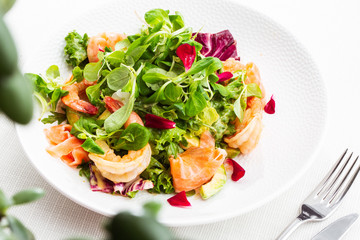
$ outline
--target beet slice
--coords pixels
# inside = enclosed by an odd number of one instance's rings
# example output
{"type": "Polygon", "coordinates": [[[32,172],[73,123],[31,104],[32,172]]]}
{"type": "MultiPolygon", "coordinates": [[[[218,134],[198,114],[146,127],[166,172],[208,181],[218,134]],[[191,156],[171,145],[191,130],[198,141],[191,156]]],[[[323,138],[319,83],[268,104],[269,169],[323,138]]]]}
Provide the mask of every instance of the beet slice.
{"type": "Polygon", "coordinates": [[[174,196],[168,199],[167,200],[171,206],[178,207],[191,207],[191,205],[187,198],[185,191],[181,191],[183,192],[180,192],[174,196]]]}
{"type": "Polygon", "coordinates": [[[275,112],[275,99],[274,101],[273,96],[272,94],[271,98],[267,104],[265,105],[264,110],[267,114],[274,114],[275,112]]]}

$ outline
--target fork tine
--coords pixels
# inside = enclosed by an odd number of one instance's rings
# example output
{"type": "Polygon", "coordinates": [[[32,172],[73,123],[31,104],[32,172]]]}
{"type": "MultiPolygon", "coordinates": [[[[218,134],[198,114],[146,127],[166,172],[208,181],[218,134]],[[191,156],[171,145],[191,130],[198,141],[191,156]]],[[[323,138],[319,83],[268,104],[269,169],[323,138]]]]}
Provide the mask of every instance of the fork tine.
{"type": "Polygon", "coordinates": [[[319,194],[323,189],[326,185],[330,179],[331,177],[339,166],[342,161],[344,158],[348,150],[349,149],[346,149],[337,162],[325,177],[319,184],[315,190],[314,193],[315,195],[319,195],[319,194]]]}
{"type": "Polygon", "coordinates": [[[330,195],[330,198],[329,203],[331,203],[336,196],[337,194],[344,185],[345,181],[349,178],[348,177],[352,171],[356,163],[357,163],[358,157],[357,157],[350,168],[346,174],[343,178],[341,182],[338,186],[336,190],[330,195]]]}
{"type": "Polygon", "coordinates": [[[335,185],[338,181],[338,180],[346,167],[350,161],[350,160],[352,157],[353,153],[351,153],[349,157],[345,163],[341,168],[340,172],[339,170],[338,172],[330,184],[325,191],[326,192],[322,195],[324,196],[323,199],[326,199],[335,185]]]}
{"type": "MultiPolygon", "coordinates": [[[[360,170],[360,165],[359,165],[356,171],[351,179],[347,184],[345,188],[341,193],[342,194],[334,194],[333,198],[330,200],[332,205],[333,204],[335,204],[333,205],[340,203],[347,193],[355,180],[358,175],[358,174],[360,170]],[[333,203],[332,202],[332,201],[336,201],[333,203]]],[[[358,155],[353,165],[358,161],[359,157],[358,155]]],[[[351,171],[350,169],[349,173],[351,171]]]]}

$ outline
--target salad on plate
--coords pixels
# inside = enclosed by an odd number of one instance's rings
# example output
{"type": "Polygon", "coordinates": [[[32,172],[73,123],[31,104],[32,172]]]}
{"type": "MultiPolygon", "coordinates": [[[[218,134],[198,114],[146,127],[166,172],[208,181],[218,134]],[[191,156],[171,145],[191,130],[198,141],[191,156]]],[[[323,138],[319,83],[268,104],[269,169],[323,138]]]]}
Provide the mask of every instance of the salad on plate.
{"type": "Polygon", "coordinates": [[[80,169],[79,174],[89,179],[91,190],[120,195],[133,198],[137,192],[146,190],[151,193],[179,193],[168,200],[171,205],[179,206],[185,202],[187,196],[198,193],[204,200],[219,192],[225,184],[230,173],[236,182],[246,173],[233,158],[240,154],[247,154],[255,148],[260,139],[263,126],[262,121],[263,109],[272,114],[274,110],[274,102],[265,103],[265,93],[258,69],[254,63],[242,63],[237,53],[236,41],[228,29],[217,33],[204,33],[185,26],[184,19],[178,11],[173,14],[161,9],[154,9],[145,13],[144,24],[139,32],[134,35],[106,32],[90,37],[86,34],[81,35],[75,31],[69,33],[65,38],[65,59],[73,71],[69,78],[62,78],[58,66],[53,65],[48,68],[45,74],[25,74],[34,86],[34,95],[42,105],[41,122],[53,125],[43,130],[50,146],[45,150],[52,156],[61,160],[71,167],[80,169]]]}

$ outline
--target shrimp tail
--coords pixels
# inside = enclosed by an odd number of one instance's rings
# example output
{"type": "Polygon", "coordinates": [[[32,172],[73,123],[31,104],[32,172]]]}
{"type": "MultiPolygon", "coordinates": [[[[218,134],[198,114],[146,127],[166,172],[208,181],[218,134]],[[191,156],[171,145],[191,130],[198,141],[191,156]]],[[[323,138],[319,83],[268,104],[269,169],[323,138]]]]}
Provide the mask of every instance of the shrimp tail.
{"type": "Polygon", "coordinates": [[[68,104],[68,106],[75,110],[79,112],[88,113],[86,114],[94,115],[98,114],[98,108],[91,104],[83,100],[78,100],[68,104]]]}

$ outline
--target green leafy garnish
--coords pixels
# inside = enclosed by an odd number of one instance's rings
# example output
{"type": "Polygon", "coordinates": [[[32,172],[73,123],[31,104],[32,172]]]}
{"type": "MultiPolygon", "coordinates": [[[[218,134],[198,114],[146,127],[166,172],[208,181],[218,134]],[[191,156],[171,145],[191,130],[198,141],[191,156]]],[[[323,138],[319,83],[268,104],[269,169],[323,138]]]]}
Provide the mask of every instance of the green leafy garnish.
{"type": "Polygon", "coordinates": [[[85,60],[87,59],[87,47],[88,41],[89,39],[87,34],[86,33],[82,36],[75,31],[71,32],[65,37],[66,45],[64,49],[66,57],[66,62],[74,67],[77,66],[85,60]]]}
{"type": "Polygon", "coordinates": [[[151,158],[151,162],[147,168],[141,175],[142,178],[150,180],[154,183],[154,188],[148,190],[149,192],[160,193],[165,193],[169,194],[174,192],[174,189],[172,183],[172,178],[169,169],[167,170],[159,161],[154,158],[151,158]]]}
{"type": "Polygon", "coordinates": [[[81,146],[84,150],[88,152],[97,154],[102,155],[106,154],[105,153],[103,149],[97,144],[95,142],[93,139],[88,137],[85,141],[81,146]]]}
{"type": "Polygon", "coordinates": [[[137,123],[131,123],[118,137],[117,136],[118,140],[112,147],[113,149],[118,150],[122,149],[125,150],[132,150],[134,151],[142,149],[148,143],[150,136],[150,131],[145,127],[144,127],[137,123]]]}
{"type": "Polygon", "coordinates": [[[81,169],[79,171],[79,176],[87,178],[89,181],[90,179],[90,167],[89,162],[81,162],[83,163],[79,165],[78,164],[77,169],[81,169]]]}
{"type": "Polygon", "coordinates": [[[51,124],[57,121],[58,124],[60,124],[66,120],[67,118],[65,114],[55,112],[51,111],[51,114],[47,116],[48,117],[42,119],[41,122],[45,124],[51,124]]]}

